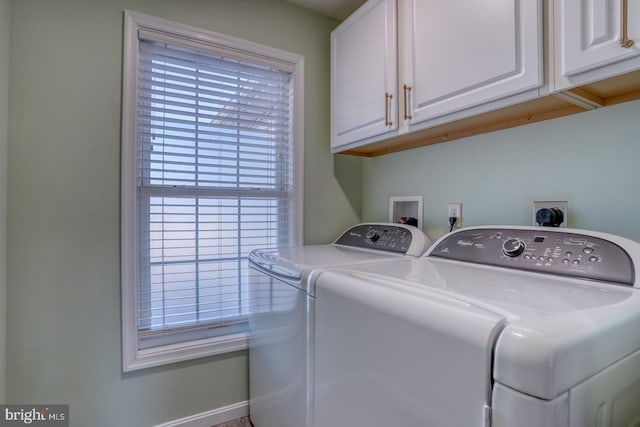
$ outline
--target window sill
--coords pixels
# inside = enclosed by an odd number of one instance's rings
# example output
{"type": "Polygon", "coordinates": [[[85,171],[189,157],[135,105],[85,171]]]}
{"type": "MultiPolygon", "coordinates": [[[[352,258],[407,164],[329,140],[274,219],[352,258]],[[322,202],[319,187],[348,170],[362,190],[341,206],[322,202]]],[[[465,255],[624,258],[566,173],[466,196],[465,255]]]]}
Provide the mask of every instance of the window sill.
{"type": "Polygon", "coordinates": [[[137,350],[136,355],[129,360],[123,360],[123,372],[129,372],[199,358],[227,353],[235,351],[243,350],[248,348],[247,333],[239,333],[231,335],[176,344],[161,346],[143,350],[137,350]]]}

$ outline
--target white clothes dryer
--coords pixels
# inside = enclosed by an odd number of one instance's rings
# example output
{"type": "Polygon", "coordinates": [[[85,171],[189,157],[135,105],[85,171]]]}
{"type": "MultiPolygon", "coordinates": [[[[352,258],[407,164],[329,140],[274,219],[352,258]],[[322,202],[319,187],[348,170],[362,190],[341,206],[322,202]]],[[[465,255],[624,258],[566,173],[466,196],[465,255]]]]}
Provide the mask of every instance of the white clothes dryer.
{"type": "Polygon", "coordinates": [[[640,265],[640,244],[624,238],[591,231],[534,227],[476,227],[459,230],[440,238],[421,259],[405,259],[381,265],[362,265],[321,273],[316,285],[315,382],[314,427],[362,425],[369,427],[416,427],[640,427],[640,283],[637,272],[640,265]]]}
{"type": "Polygon", "coordinates": [[[345,232],[332,244],[252,251],[249,256],[250,274],[249,282],[250,326],[249,341],[250,417],[254,427],[310,427],[312,420],[313,388],[313,344],[315,293],[315,280],[322,269],[363,263],[378,264],[406,257],[420,257],[431,243],[426,235],[416,227],[400,224],[376,224],[358,224],[345,232]]]}

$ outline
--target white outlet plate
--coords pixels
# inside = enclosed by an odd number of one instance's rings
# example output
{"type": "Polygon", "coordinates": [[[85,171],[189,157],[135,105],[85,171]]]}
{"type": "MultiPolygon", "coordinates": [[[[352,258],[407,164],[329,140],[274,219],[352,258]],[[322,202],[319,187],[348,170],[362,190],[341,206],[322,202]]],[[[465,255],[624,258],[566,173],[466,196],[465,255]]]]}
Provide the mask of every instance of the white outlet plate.
{"type": "Polygon", "coordinates": [[[453,203],[449,203],[448,206],[448,215],[447,219],[451,217],[456,217],[457,219],[455,224],[455,228],[459,228],[462,227],[462,203],[460,202],[457,202],[453,203]]]}
{"type": "Polygon", "coordinates": [[[538,226],[536,219],[536,214],[538,210],[545,208],[556,208],[560,209],[563,213],[564,221],[560,224],[559,228],[566,228],[568,223],[568,201],[533,201],[532,219],[532,223],[534,226],[538,226]]]}

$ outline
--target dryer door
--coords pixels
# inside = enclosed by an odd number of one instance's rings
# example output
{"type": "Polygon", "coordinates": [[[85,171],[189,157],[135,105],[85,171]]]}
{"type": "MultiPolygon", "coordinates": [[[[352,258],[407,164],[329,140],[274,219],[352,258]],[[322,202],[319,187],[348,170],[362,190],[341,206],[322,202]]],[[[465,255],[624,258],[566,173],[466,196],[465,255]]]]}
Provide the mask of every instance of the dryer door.
{"type": "Polygon", "coordinates": [[[500,315],[415,285],[369,274],[343,271],[322,273],[317,284],[316,307],[315,388],[314,427],[331,427],[348,425],[413,427],[418,426],[447,427],[464,427],[484,426],[491,385],[491,359],[494,342],[505,321],[500,315]]]}

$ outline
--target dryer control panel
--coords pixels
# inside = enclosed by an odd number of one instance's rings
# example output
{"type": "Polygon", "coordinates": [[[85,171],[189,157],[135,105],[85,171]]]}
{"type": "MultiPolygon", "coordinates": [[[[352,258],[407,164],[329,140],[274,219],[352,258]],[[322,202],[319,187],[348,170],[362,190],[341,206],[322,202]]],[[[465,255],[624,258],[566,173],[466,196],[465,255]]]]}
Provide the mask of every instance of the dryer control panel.
{"type": "Polygon", "coordinates": [[[402,224],[380,223],[366,223],[354,226],[342,234],[334,243],[346,246],[371,249],[392,252],[400,254],[418,256],[422,255],[428,246],[428,238],[418,229],[412,226],[402,224]]]}
{"type": "Polygon", "coordinates": [[[635,281],[635,273],[632,259],[622,247],[611,241],[592,235],[558,231],[541,227],[531,229],[487,228],[475,228],[463,229],[445,236],[429,252],[427,256],[515,269],[604,281],[633,286],[635,281]]]}

